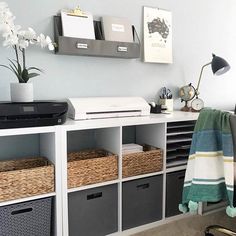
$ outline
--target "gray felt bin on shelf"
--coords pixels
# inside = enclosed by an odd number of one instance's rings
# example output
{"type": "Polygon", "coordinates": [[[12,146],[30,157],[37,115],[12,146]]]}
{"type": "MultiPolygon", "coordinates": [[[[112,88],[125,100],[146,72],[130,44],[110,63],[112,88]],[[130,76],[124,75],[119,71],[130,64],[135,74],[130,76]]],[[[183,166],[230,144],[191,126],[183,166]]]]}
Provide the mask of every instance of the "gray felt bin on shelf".
{"type": "Polygon", "coordinates": [[[118,231],[118,189],[116,184],[111,185],[90,189],[71,193],[70,192],[68,196],[69,220],[69,236],[101,236],[108,235],[114,233],[118,231]]]}
{"type": "MultiPolygon", "coordinates": [[[[101,39],[95,39],[97,40],[89,39],[83,39],[79,38],[67,37],[62,36],[62,25],[60,16],[54,16],[54,33],[55,41],[57,45],[55,52],[58,54],[72,55],[89,56],[105,57],[124,58],[130,59],[135,58],[140,58],[140,44],[138,36],[134,26],[133,27],[134,42],[124,42],[108,41],[101,39]]],[[[100,25],[100,21],[94,21],[95,29],[100,25]]],[[[103,38],[101,31],[99,31],[100,38],[103,38]]],[[[98,34],[95,32],[96,36],[98,34]]]]}
{"type": "Polygon", "coordinates": [[[0,207],[0,235],[3,236],[51,236],[51,220],[52,202],[52,198],[47,198],[43,199],[37,200],[27,202],[0,207]]]}
{"type": "Polygon", "coordinates": [[[161,175],[129,181],[123,183],[122,192],[122,226],[123,230],[135,227],[157,221],[162,219],[162,206],[163,184],[163,176],[161,175]]]}
{"type": "Polygon", "coordinates": [[[183,171],[172,172],[174,173],[168,173],[166,177],[166,217],[169,217],[177,215],[182,213],[178,210],[178,205],[181,203],[182,197],[183,186],[184,184],[185,170],[181,170],[183,171]]]}

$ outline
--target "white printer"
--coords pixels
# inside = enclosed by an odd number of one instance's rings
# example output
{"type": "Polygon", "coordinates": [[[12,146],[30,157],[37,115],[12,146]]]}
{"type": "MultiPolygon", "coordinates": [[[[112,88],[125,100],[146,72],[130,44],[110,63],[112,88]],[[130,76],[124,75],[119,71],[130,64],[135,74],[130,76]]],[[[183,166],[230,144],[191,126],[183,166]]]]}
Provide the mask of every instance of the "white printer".
{"type": "Polygon", "coordinates": [[[68,101],[69,108],[68,112],[68,116],[73,119],[76,120],[94,119],[99,118],[126,117],[135,116],[146,116],[150,115],[150,107],[148,103],[144,99],[140,97],[90,97],[86,98],[69,98],[68,101]]]}

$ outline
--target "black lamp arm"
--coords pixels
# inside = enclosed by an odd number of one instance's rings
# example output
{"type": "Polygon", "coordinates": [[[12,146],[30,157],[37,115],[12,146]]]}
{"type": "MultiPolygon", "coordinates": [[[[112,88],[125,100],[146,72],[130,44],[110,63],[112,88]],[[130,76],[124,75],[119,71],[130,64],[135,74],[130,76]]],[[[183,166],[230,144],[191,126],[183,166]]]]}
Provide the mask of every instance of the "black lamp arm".
{"type": "Polygon", "coordinates": [[[202,75],[204,68],[210,65],[211,65],[212,62],[210,62],[202,66],[199,78],[196,90],[196,96],[198,96],[199,92],[199,88],[202,76],[202,75]]]}

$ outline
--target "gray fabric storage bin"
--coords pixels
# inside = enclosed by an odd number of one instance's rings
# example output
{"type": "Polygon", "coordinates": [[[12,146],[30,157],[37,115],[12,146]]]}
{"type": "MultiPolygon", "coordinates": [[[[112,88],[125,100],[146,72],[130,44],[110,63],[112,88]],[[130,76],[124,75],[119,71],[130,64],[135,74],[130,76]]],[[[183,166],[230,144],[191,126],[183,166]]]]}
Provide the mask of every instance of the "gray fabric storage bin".
{"type": "Polygon", "coordinates": [[[69,193],[68,197],[69,221],[69,236],[102,236],[113,233],[118,231],[118,192],[117,185],[115,184],[76,192],[72,193],[69,193]]]}
{"type": "Polygon", "coordinates": [[[51,218],[52,202],[52,198],[46,198],[44,199],[36,200],[23,203],[0,207],[0,235],[3,236],[51,236],[51,218]]]}
{"type": "Polygon", "coordinates": [[[181,202],[182,198],[182,193],[184,181],[185,174],[185,170],[181,171],[179,171],[167,174],[166,185],[166,217],[168,217],[176,215],[181,214],[181,213],[178,208],[178,206],[181,202]]]}
{"type": "Polygon", "coordinates": [[[146,178],[125,182],[123,183],[122,192],[122,214],[123,212],[122,221],[122,226],[123,230],[139,226],[145,224],[160,220],[162,219],[162,206],[163,184],[163,175],[146,178]]]}

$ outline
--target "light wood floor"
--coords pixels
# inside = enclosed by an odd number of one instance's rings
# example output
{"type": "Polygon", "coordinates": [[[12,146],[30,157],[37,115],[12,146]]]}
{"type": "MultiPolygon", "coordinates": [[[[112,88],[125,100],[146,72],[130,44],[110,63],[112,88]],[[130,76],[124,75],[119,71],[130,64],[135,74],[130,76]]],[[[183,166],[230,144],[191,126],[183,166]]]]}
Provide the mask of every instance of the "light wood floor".
{"type": "MultiPolygon", "coordinates": [[[[199,215],[186,218],[187,219],[182,219],[171,223],[160,226],[156,228],[133,235],[134,236],[204,236],[204,231],[205,227],[210,225],[217,224],[231,229],[236,231],[236,217],[232,218],[228,217],[225,213],[225,211],[221,211],[221,212],[216,213],[205,216],[199,216],[199,215]]],[[[216,236],[222,236],[224,235],[218,233],[212,232],[216,236]]]]}

